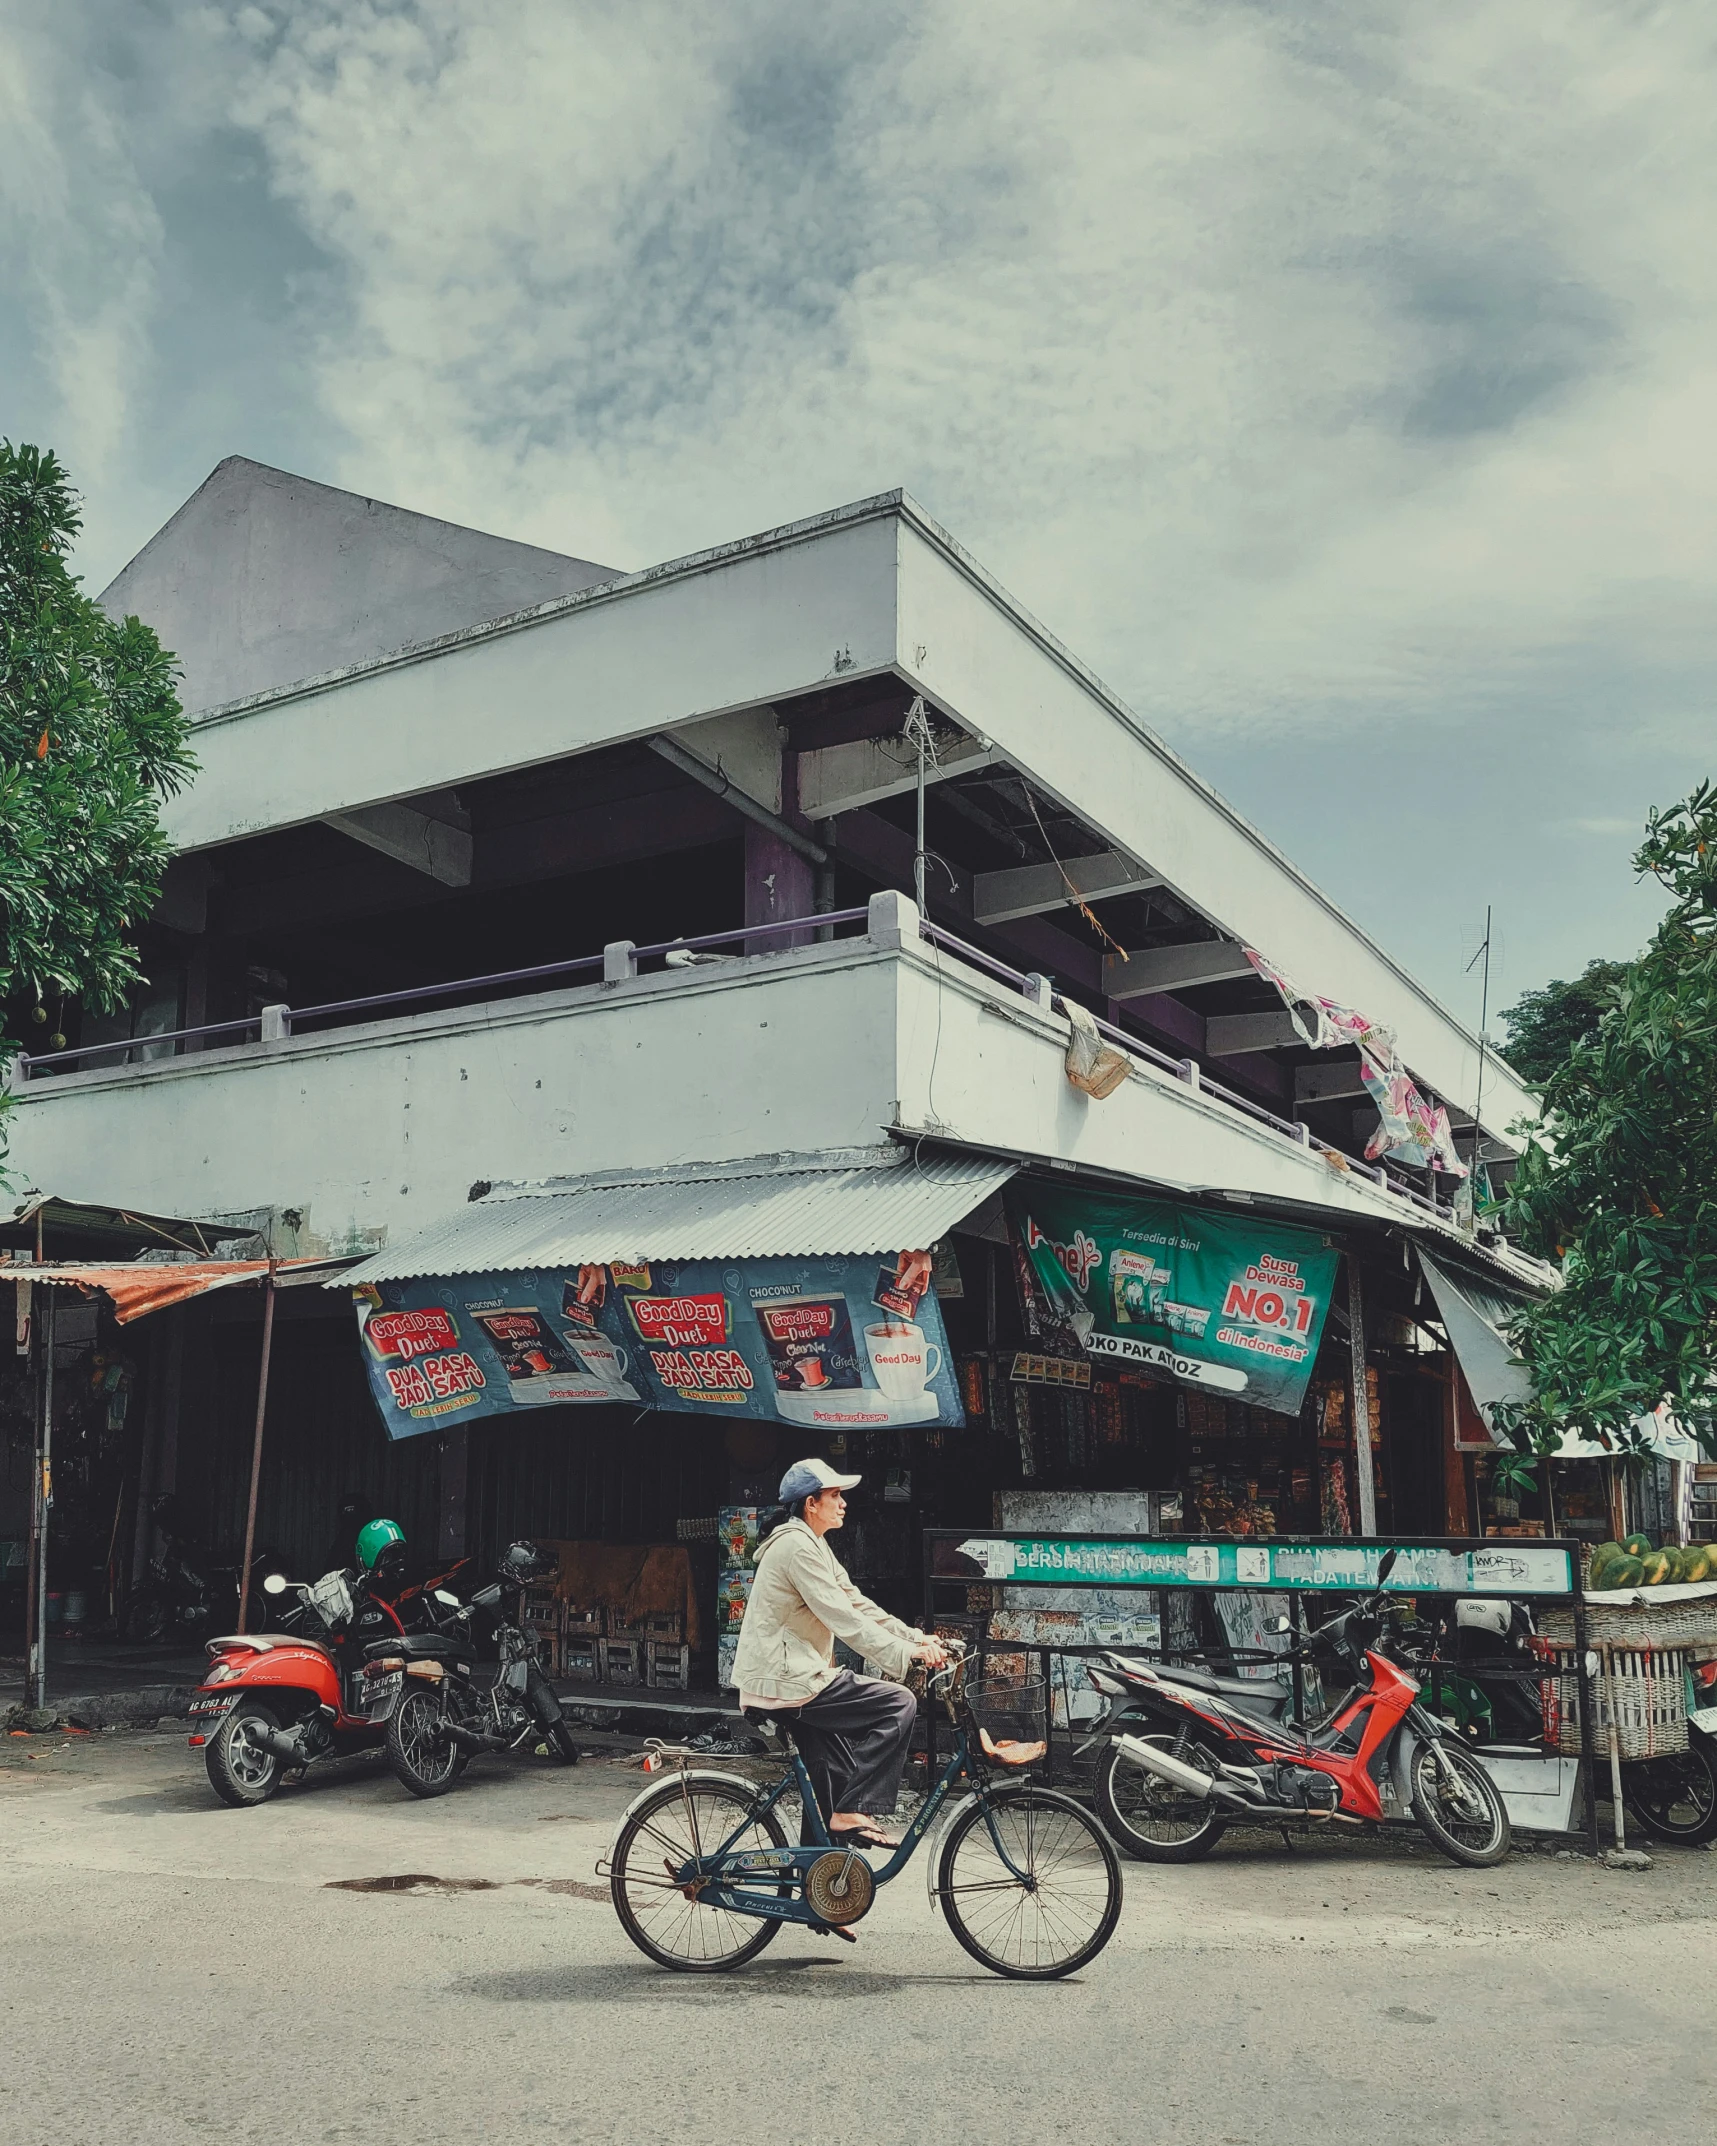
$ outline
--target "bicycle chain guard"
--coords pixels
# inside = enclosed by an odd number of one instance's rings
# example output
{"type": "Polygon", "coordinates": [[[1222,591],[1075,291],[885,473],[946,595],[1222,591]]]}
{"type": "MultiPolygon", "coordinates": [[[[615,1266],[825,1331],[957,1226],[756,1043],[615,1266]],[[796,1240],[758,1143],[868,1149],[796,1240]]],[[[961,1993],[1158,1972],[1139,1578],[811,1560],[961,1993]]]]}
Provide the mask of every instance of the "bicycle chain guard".
{"type": "Polygon", "coordinates": [[[830,1850],[810,1865],[804,1880],[805,1897],[820,1920],[837,1927],[856,1921],[868,1911],[875,1898],[875,1880],[870,1866],[856,1850],[830,1850]]]}

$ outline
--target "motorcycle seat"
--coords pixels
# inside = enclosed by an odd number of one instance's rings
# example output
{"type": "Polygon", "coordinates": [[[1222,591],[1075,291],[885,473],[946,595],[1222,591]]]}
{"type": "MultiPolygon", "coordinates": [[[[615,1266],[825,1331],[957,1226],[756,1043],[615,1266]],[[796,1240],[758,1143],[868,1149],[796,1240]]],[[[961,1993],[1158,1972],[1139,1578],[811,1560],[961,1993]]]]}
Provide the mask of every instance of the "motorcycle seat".
{"type": "Polygon", "coordinates": [[[367,1659],[390,1655],[421,1659],[443,1660],[452,1658],[456,1650],[456,1642],[439,1632],[395,1636],[366,1642],[363,1652],[367,1659]]]}
{"type": "Polygon", "coordinates": [[[323,1642],[306,1636],[276,1633],[272,1634],[231,1634],[212,1638],[206,1642],[206,1651],[213,1655],[228,1649],[242,1648],[265,1653],[281,1647],[306,1648],[331,1656],[330,1650],[323,1642]]]}
{"type": "Polygon", "coordinates": [[[1291,1696],[1291,1688],[1271,1679],[1240,1679],[1222,1678],[1210,1672],[1189,1667],[1164,1665],[1159,1673],[1165,1678],[1192,1688],[1257,1706],[1262,1705],[1275,1710],[1286,1704],[1291,1696]]]}

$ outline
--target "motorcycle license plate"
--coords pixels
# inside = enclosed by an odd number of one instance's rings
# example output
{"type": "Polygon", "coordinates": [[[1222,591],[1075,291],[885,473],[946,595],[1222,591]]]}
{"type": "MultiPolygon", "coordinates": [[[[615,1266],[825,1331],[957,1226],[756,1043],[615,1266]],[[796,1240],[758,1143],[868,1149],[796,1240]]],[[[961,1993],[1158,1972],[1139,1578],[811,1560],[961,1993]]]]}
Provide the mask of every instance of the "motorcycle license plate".
{"type": "Polygon", "coordinates": [[[396,1706],[404,1680],[402,1672],[392,1672],[381,1678],[372,1680],[366,1696],[368,1717],[372,1722],[389,1720],[396,1706]]]}
{"type": "Polygon", "coordinates": [[[236,1704],[241,1695],[237,1690],[192,1700],[188,1710],[192,1718],[222,1714],[236,1704]]]}

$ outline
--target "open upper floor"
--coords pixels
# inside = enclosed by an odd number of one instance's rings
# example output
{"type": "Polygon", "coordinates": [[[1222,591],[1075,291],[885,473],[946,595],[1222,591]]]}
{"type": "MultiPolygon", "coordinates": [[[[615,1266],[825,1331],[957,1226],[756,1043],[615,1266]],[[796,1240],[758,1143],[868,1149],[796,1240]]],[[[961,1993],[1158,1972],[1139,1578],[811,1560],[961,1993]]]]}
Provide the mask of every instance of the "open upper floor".
{"type": "MultiPolygon", "coordinates": [[[[1390,1027],[1420,1088],[1448,1107],[1459,1147],[1507,1168],[1506,1127],[1533,1106],[1513,1074],[1153,734],[904,494],[894,493],[635,574],[482,536],[247,464],[223,466],[107,593],[179,642],[201,773],[167,815],[180,852],[145,940],[150,984],[118,1017],[42,1008],[63,1049],[33,1052],[19,1085],[36,1103],[52,1088],[108,1099],[83,1125],[128,1126],[127,1086],[204,1059],[203,1076],[292,1050],[406,1050],[474,1019],[512,1037],[514,1084],[543,1077],[507,1007],[599,988],[604,947],[642,946],[645,976],[712,955],[759,985],[771,964],[844,973],[854,957],[812,950],[866,933],[871,896],[921,887],[926,922],[1016,1003],[1024,976],[1094,1013],[1146,1063],[1190,1067],[1238,1120],[1285,1125],[1309,1147],[1358,1161],[1378,1120],[1353,1051],[1313,1051],[1244,951],[1257,948],[1299,982],[1390,1027]]],[[[1167,1150],[1133,1162],[1137,1174],[1185,1180],[1167,1150]]],[[[777,1143],[749,1137],[677,1153],[744,1153],[777,1143]]],[[[19,1161],[44,1180],[27,1119],[17,1132],[19,1161]]],[[[587,1098],[595,1066],[556,1067],[587,1098]]],[[[897,1104],[908,1078],[896,1070],[874,1101],[897,1104]]],[[[579,1167],[545,1152],[521,1176],[579,1167]]]]}

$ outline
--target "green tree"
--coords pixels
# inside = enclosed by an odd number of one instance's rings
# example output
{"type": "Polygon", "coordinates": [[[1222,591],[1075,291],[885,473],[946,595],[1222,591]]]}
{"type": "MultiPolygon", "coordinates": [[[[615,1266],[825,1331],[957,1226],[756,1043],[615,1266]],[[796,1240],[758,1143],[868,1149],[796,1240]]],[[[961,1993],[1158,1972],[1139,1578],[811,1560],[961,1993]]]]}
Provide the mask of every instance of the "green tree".
{"type": "Polygon", "coordinates": [[[1610,1434],[1623,1446],[1634,1443],[1629,1426],[1665,1399],[1691,1422],[1710,1416],[1717,1373],[1717,787],[1707,782],[1675,808],[1650,814],[1635,868],[1656,878],[1673,902],[1642,956],[1621,970],[1609,1009],[1594,1027],[1575,1038],[1542,1083],[1545,1122],[1526,1150],[1503,1208],[1504,1224],[1528,1250],[1561,1262],[1563,1287],[1521,1314],[1512,1337],[1536,1389],[1508,1427],[1547,1451],[1562,1428],[1610,1434]]]}
{"type": "Polygon", "coordinates": [[[1529,1082],[1543,1084],[1561,1066],[1574,1044],[1592,1038],[1602,1017],[1614,1002],[1616,989],[1627,972],[1627,963],[1596,958],[1573,981],[1554,980],[1538,990],[1527,991],[1499,1016],[1507,1029],[1506,1059],[1529,1082]]]}
{"type": "Polygon", "coordinates": [[[81,523],[76,497],[53,453],[0,440],[0,999],[68,997],[99,1011],[122,1005],[141,972],[132,934],[158,898],[171,848],[159,825],[159,808],[194,772],[171,659],[149,628],[133,617],[116,623],[83,591],[66,560],[81,523]]]}

